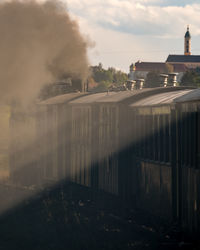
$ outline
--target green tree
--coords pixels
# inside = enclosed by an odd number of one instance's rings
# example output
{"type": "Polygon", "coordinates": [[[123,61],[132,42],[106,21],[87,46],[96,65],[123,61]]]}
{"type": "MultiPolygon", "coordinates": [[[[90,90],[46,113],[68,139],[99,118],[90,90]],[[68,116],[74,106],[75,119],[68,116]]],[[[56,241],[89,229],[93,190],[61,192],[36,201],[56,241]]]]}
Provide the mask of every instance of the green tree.
{"type": "Polygon", "coordinates": [[[194,69],[196,70],[191,70],[186,72],[183,76],[181,80],[181,81],[180,85],[183,86],[187,86],[200,87],[200,72],[199,68],[194,69]]]}
{"type": "Polygon", "coordinates": [[[110,83],[107,81],[101,81],[95,89],[96,92],[100,92],[107,91],[109,89],[110,83]]]}
{"type": "Polygon", "coordinates": [[[97,70],[94,72],[93,73],[94,80],[97,82],[106,81],[112,82],[113,80],[113,76],[111,72],[107,70],[103,69],[99,69],[101,70],[97,70]]]}
{"type": "Polygon", "coordinates": [[[116,85],[121,85],[128,80],[128,75],[127,74],[122,72],[123,71],[116,71],[116,72],[113,77],[114,77],[114,83],[116,83],[116,85]]]}
{"type": "Polygon", "coordinates": [[[147,74],[145,82],[145,87],[149,88],[158,87],[160,86],[160,74],[158,72],[154,71],[151,71],[147,74]]]}
{"type": "Polygon", "coordinates": [[[104,69],[102,64],[100,63],[98,64],[100,65],[91,67],[92,77],[94,80],[98,85],[95,89],[97,91],[104,91],[108,89],[109,87],[109,86],[113,85],[113,84],[118,86],[123,84],[128,78],[128,75],[125,73],[119,70],[117,70],[113,67],[109,67],[108,69],[104,69]]]}

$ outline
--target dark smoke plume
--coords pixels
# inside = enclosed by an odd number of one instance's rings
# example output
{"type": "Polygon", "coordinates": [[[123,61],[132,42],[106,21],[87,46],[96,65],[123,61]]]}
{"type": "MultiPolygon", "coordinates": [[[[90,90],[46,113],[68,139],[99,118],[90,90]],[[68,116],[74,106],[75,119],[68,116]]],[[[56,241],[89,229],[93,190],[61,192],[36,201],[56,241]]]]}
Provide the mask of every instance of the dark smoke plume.
{"type": "Polygon", "coordinates": [[[58,0],[48,1],[41,3],[31,0],[25,0],[23,1],[14,1],[4,2],[0,4],[0,96],[1,100],[19,99],[27,101],[36,97],[39,91],[44,84],[54,81],[63,75],[67,75],[81,79],[87,78],[88,68],[87,49],[88,45],[86,40],[80,35],[77,23],[71,20],[66,10],[66,6],[63,6],[58,0]]]}

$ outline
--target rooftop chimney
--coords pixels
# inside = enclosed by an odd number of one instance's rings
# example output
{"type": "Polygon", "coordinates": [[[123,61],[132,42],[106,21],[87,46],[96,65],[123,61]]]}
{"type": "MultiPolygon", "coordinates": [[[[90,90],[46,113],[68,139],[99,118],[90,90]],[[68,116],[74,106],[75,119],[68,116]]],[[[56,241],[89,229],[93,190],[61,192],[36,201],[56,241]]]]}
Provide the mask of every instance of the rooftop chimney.
{"type": "Polygon", "coordinates": [[[128,90],[133,90],[134,89],[136,85],[136,81],[132,80],[128,80],[126,85],[127,85],[128,90]]]}
{"type": "Polygon", "coordinates": [[[136,82],[136,89],[143,89],[144,81],[144,79],[137,79],[136,82]]]}
{"type": "Polygon", "coordinates": [[[169,76],[168,86],[176,86],[177,84],[177,73],[170,73],[169,76]]]}
{"type": "Polygon", "coordinates": [[[164,74],[160,74],[160,86],[162,87],[166,87],[168,82],[168,75],[164,74]]]}

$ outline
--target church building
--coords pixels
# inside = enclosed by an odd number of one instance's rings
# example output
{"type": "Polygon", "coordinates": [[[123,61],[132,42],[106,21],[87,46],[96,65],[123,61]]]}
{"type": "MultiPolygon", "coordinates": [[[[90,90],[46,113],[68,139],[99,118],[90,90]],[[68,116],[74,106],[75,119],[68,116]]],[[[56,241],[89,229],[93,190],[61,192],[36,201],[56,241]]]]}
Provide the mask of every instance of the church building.
{"type": "Polygon", "coordinates": [[[200,55],[192,55],[191,52],[191,36],[189,30],[189,25],[187,28],[187,32],[185,33],[184,42],[184,55],[169,55],[166,61],[168,63],[177,63],[186,65],[189,69],[196,68],[196,67],[200,67],[200,55]]]}
{"type": "Polygon", "coordinates": [[[167,71],[172,71],[176,73],[177,73],[177,80],[180,81],[184,73],[188,70],[200,67],[200,55],[192,55],[191,50],[191,37],[189,29],[189,25],[188,27],[184,37],[184,54],[182,55],[174,55],[172,54],[168,55],[167,60],[164,62],[145,62],[139,61],[134,64],[130,65],[129,79],[131,80],[135,80],[139,78],[146,78],[146,75],[151,71],[155,71],[159,73],[167,73],[167,71]]]}

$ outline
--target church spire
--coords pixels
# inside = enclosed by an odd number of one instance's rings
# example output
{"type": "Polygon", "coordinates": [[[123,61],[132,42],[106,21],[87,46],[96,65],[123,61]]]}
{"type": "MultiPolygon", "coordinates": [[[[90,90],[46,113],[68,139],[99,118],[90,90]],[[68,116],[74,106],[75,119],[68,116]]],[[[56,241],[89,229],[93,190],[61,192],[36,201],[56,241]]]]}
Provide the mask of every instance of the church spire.
{"type": "Polygon", "coordinates": [[[189,30],[189,24],[187,27],[187,30],[185,34],[184,41],[184,55],[191,55],[191,36],[189,30]]]}

